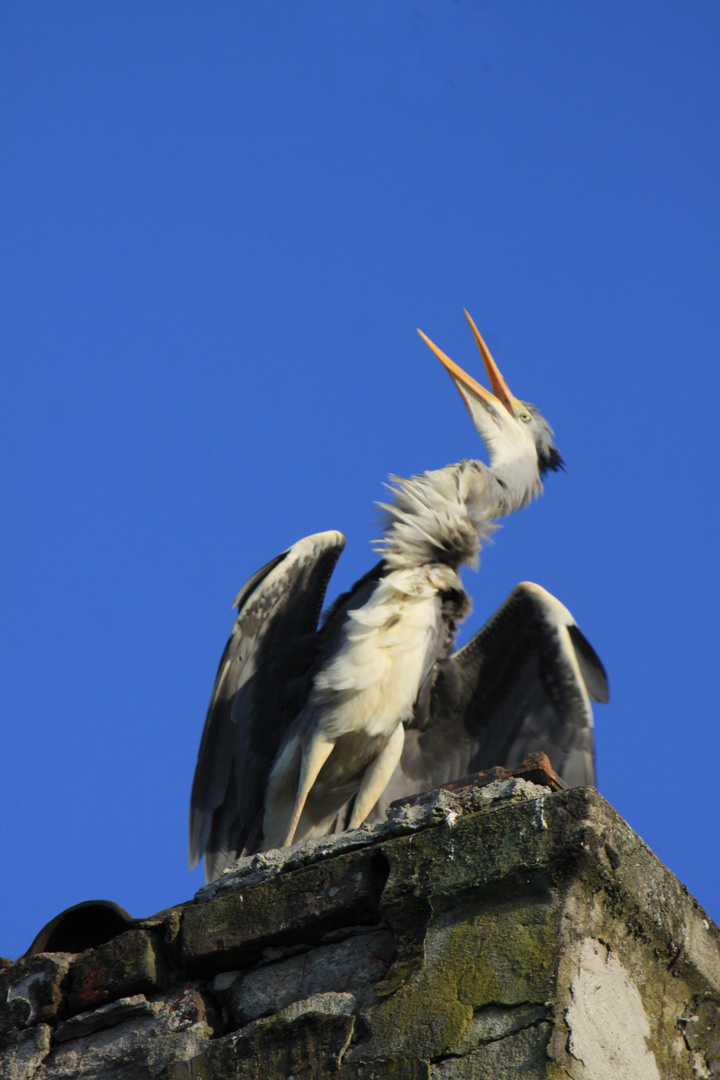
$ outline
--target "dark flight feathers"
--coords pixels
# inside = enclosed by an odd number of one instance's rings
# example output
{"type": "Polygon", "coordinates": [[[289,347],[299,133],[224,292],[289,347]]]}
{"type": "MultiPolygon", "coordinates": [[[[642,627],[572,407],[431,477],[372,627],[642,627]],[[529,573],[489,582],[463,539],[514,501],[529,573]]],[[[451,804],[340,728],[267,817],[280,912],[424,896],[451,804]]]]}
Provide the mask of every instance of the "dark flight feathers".
{"type": "Polygon", "coordinates": [[[235,602],[239,612],[219,666],[203,730],[191,796],[189,850],[191,868],[204,853],[206,874],[210,881],[243,851],[253,831],[258,832],[266,781],[284,731],[298,713],[310,688],[309,675],[320,646],[317,626],[328,582],[345,542],[341,533],[331,531],[303,539],[259,570],[240,591],[235,602]]]}

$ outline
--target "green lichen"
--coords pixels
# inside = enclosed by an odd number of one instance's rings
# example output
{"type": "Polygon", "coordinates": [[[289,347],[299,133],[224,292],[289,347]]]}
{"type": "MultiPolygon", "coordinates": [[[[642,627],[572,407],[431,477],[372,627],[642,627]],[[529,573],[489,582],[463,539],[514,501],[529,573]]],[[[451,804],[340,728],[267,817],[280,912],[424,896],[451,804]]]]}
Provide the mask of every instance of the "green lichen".
{"type": "Polygon", "coordinates": [[[441,917],[430,925],[427,936],[425,964],[408,983],[368,1011],[366,1019],[373,1033],[369,1046],[377,1052],[389,1046],[400,1056],[413,1052],[424,1058],[435,1058],[452,1050],[459,1044],[476,1009],[495,1003],[514,1005],[530,1001],[544,1002],[548,996],[557,945],[556,911],[547,897],[527,896],[520,900],[493,907],[486,903],[441,917]]]}
{"type": "Polygon", "coordinates": [[[543,1002],[549,996],[557,949],[557,918],[555,909],[547,898],[529,896],[493,909],[487,905],[455,927],[451,937],[456,969],[465,966],[458,984],[458,996],[476,1010],[490,1003],[516,1004],[533,1001],[543,1002]]]}

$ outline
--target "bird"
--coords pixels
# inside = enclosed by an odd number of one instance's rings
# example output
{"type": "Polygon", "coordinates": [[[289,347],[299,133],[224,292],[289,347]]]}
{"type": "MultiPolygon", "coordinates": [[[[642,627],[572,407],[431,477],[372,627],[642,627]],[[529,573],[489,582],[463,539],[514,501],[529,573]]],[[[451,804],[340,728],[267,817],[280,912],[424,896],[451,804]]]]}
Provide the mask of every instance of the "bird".
{"type": "Polygon", "coordinates": [[[468,311],[464,311],[492,388],[486,389],[418,331],[452,379],[488,452],[489,462],[468,459],[406,478],[390,475],[391,500],[378,503],[384,528],[375,550],[381,559],[321,616],[327,586],[346,540],[334,529],[303,538],[256,571],[236,596],[237,618],[220,661],[203,730],[191,794],[189,852],[191,869],[203,856],[207,881],[215,880],[238,856],[290,845],[382,818],[390,802],[497,764],[512,769],[531,751],[545,750],[558,774],[571,786],[595,783],[592,700],[605,703],[610,695],[604,666],[565,606],[538,584],[523,581],[467,644],[455,652],[456,631],[472,607],[458,572],[463,566],[476,567],[483,542],[498,528],[498,521],[524,507],[541,493],[544,474],[564,468],[550,425],[535,406],[514,397],[468,311]]]}

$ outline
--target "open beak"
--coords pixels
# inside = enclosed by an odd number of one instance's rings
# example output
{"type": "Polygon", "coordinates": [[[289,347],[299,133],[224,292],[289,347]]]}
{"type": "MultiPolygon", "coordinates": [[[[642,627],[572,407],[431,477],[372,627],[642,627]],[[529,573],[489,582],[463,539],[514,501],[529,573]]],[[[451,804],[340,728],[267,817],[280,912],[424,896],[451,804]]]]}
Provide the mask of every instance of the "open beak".
{"type": "Polygon", "coordinates": [[[451,376],[472,415],[474,415],[467,397],[467,392],[482,402],[488,402],[496,406],[498,401],[502,403],[510,414],[514,417],[514,399],[489,350],[468,312],[464,311],[481,354],[486,371],[494,393],[491,393],[464,371],[436,346],[422,331],[418,329],[420,335],[446,369],[451,376]]]}

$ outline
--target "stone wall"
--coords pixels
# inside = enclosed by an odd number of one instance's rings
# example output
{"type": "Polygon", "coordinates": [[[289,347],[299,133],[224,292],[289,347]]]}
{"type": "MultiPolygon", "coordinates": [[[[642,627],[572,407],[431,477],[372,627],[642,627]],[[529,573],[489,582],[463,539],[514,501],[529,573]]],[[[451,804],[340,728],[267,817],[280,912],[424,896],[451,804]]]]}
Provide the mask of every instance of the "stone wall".
{"type": "Polygon", "coordinates": [[[477,788],[435,792],[399,810],[386,824],[241,861],[221,879],[200,891],[193,902],[142,920],[105,943],[81,953],[43,953],[24,958],[0,971],[0,1076],[9,1080],[53,1080],[81,1076],[95,1080],[336,1077],[340,1080],[575,1078],[582,1080],[645,1080],[720,1077],[720,933],[682,886],[593,788],[554,792],[514,778],[477,788]]]}

